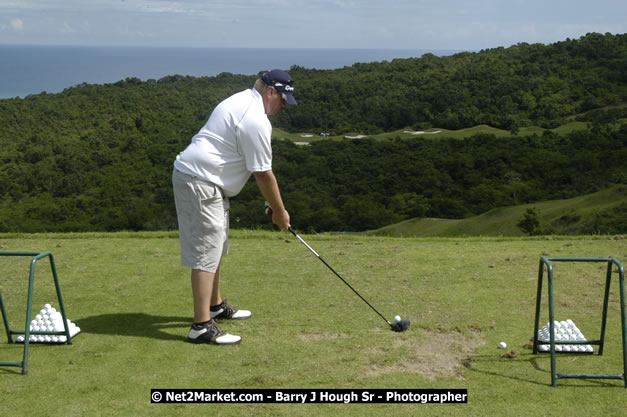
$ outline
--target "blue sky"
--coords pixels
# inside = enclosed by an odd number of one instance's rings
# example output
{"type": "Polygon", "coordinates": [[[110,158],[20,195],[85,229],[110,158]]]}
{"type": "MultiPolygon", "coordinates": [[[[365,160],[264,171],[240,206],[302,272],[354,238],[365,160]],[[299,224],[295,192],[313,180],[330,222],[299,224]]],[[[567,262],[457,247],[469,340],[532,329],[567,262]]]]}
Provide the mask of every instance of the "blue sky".
{"type": "Polygon", "coordinates": [[[0,0],[0,44],[112,45],[215,47],[436,49],[477,50],[502,46],[507,47],[520,42],[548,44],[569,38],[578,38],[589,32],[627,33],[627,0],[487,0],[483,1],[461,0],[159,0],[0,0]]]}

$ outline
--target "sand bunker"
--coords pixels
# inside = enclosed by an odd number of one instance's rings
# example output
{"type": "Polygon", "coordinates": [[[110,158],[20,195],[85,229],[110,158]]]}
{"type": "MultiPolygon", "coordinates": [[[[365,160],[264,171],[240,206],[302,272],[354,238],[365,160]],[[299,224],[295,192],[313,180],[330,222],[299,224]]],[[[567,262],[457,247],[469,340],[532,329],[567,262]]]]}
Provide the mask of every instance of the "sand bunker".
{"type": "Polygon", "coordinates": [[[415,135],[432,134],[436,134],[441,132],[440,130],[427,132],[423,131],[407,131],[407,130],[403,132],[405,133],[415,135]]]}

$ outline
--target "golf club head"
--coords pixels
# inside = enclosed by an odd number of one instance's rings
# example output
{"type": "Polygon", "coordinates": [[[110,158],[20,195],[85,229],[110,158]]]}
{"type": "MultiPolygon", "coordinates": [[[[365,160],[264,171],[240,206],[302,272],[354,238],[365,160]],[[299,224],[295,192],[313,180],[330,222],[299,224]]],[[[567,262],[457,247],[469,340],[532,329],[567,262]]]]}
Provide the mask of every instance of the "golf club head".
{"type": "Polygon", "coordinates": [[[392,330],[396,332],[402,332],[408,329],[410,325],[410,321],[408,320],[400,320],[400,321],[390,324],[392,330]]]}

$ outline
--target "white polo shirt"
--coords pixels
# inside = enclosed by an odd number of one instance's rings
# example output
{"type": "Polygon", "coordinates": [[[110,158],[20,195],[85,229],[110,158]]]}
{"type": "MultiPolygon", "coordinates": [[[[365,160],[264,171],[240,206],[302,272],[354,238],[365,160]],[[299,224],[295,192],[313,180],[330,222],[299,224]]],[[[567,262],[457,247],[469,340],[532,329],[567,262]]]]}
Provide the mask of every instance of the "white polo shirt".
{"type": "Polygon", "coordinates": [[[252,173],[271,170],[272,164],[271,133],[273,129],[265,111],[261,95],[254,88],[237,93],[221,102],[212,112],[207,122],[193,138],[187,148],[177,156],[174,165],[177,170],[213,183],[221,187],[227,197],[235,196],[240,192],[252,173]]]}

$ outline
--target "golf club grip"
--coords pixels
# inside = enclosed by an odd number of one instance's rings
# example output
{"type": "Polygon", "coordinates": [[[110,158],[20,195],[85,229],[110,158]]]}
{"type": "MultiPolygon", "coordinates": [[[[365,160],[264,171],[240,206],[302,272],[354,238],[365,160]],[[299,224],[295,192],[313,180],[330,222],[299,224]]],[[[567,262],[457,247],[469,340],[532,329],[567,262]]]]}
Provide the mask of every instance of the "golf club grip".
{"type": "Polygon", "coordinates": [[[358,296],[375,312],[389,325],[392,325],[390,321],[388,320],[373,306],[356,290],[337,272],[302,238],[293,230],[291,226],[287,229],[305,246],[326,266],[346,285],[358,296]]]}
{"type": "Polygon", "coordinates": [[[322,260],[319,254],[305,241],[291,228],[291,226],[287,229],[304,245],[316,256],[322,260]]]}

